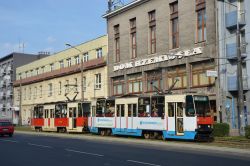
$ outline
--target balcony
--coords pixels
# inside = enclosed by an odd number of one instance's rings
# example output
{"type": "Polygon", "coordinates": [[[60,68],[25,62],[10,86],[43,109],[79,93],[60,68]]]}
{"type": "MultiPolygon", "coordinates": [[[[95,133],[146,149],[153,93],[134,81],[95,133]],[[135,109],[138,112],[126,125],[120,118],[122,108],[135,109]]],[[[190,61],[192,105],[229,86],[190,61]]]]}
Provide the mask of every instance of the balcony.
{"type": "MultiPolygon", "coordinates": [[[[236,10],[228,13],[226,13],[226,28],[230,30],[234,30],[237,29],[237,13],[238,11],[236,10]]],[[[239,23],[239,27],[241,28],[246,25],[245,16],[245,10],[240,10],[239,13],[238,21],[239,23]]]]}
{"type": "Polygon", "coordinates": [[[13,96],[13,92],[10,90],[8,90],[6,94],[7,94],[7,97],[11,98],[13,96]]]}
{"type": "Polygon", "coordinates": [[[8,66],[7,69],[7,73],[9,74],[13,72],[12,68],[10,67],[12,66],[8,66]]]}
{"type": "MultiPolygon", "coordinates": [[[[238,77],[236,76],[229,76],[227,80],[228,91],[238,91],[238,77]]],[[[247,76],[243,76],[243,90],[248,90],[247,78],[248,78],[247,76]]]]}
{"type": "MultiPolygon", "coordinates": [[[[235,43],[230,43],[232,44],[227,44],[226,47],[226,55],[227,59],[232,60],[237,60],[237,44],[235,43]]],[[[244,58],[246,57],[246,47],[241,47],[241,57],[244,58]]]]}

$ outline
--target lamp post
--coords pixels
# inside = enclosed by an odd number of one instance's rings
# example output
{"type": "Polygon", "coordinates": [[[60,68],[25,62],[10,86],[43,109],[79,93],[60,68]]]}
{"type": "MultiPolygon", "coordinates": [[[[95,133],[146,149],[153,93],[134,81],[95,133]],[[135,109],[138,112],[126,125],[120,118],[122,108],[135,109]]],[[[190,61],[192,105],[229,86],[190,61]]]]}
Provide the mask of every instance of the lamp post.
{"type": "MultiPolygon", "coordinates": [[[[83,60],[80,56],[81,60],[81,101],[84,102],[84,95],[83,80],[83,60]]],[[[65,45],[74,49],[80,52],[81,55],[82,51],[74,46],[70,45],[72,44],[66,43],[65,45]]]]}
{"type": "MultiPolygon", "coordinates": [[[[238,6],[224,0],[217,0],[219,1],[230,5],[235,7],[237,11],[236,14],[237,12],[236,18],[237,16],[237,28],[236,35],[237,53],[237,67],[238,87],[238,112],[239,130],[240,128],[239,133],[241,135],[243,135],[244,131],[244,124],[243,126],[244,118],[243,114],[244,112],[243,110],[244,108],[243,88],[243,84],[242,69],[241,49],[240,33],[239,18],[238,10],[238,6]]],[[[237,3],[240,3],[240,0],[237,0],[237,3]]]]}

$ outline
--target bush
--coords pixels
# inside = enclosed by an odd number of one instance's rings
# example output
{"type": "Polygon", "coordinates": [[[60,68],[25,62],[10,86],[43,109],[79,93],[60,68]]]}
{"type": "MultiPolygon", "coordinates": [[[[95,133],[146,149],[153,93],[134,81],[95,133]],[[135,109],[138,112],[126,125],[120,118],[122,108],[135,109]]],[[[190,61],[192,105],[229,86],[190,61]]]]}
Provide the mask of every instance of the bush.
{"type": "Polygon", "coordinates": [[[225,123],[215,123],[213,127],[214,131],[213,132],[215,137],[222,137],[229,136],[229,127],[230,129],[229,124],[225,123]]]}
{"type": "Polygon", "coordinates": [[[250,139],[250,125],[249,125],[245,127],[245,137],[249,139],[250,139]]]}

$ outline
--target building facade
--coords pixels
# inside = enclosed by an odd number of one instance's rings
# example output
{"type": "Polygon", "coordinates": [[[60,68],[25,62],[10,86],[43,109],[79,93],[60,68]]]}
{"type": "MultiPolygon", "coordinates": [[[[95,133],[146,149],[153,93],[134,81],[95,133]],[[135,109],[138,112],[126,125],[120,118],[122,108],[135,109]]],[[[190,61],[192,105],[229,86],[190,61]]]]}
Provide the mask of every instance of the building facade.
{"type": "Polygon", "coordinates": [[[101,36],[99,38],[86,42],[75,47],[71,45],[71,48],[67,49],[43,59],[31,63],[18,68],[16,74],[17,80],[14,85],[15,85],[14,96],[16,97],[14,103],[17,108],[21,106],[22,118],[22,124],[27,125],[30,123],[30,119],[35,106],[40,105],[52,104],[62,102],[75,102],[80,101],[89,102],[93,101],[97,98],[107,97],[107,77],[106,79],[107,71],[106,63],[107,47],[107,36],[101,36]]]}
{"type": "Polygon", "coordinates": [[[232,134],[237,134],[240,127],[240,118],[242,121],[243,126],[250,124],[250,93],[249,89],[250,85],[250,64],[249,57],[250,47],[248,43],[250,42],[249,34],[250,30],[250,17],[247,17],[249,12],[250,6],[249,2],[246,0],[237,1],[239,0],[225,0],[225,2],[218,2],[218,17],[219,51],[220,59],[219,64],[220,88],[220,97],[219,95],[220,111],[221,117],[220,121],[229,123],[232,130],[232,134]],[[237,23],[238,21],[240,32],[240,39],[241,37],[240,45],[242,61],[242,69],[244,97],[244,111],[239,113],[238,108],[238,87],[237,64],[237,40],[236,36],[237,28],[237,23]]]}
{"type": "Polygon", "coordinates": [[[210,98],[215,120],[217,120],[216,85],[216,78],[208,74],[217,70],[216,33],[216,9],[214,0],[189,0],[188,2],[181,0],[136,0],[124,6],[112,11],[107,12],[103,17],[107,19],[108,37],[108,41],[109,45],[108,50],[109,54],[108,59],[108,83],[110,87],[109,92],[109,96],[120,96],[128,94],[151,94],[157,91],[161,91],[165,92],[173,88],[173,93],[181,93],[193,91],[208,94],[210,98]]]}
{"type": "Polygon", "coordinates": [[[0,59],[0,119],[6,119],[11,120],[14,124],[18,124],[18,120],[19,110],[14,107],[13,102],[13,83],[15,80],[16,68],[23,65],[31,62],[46,56],[47,55],[38,55],[19,53],[12,53],[6,56],[5,56],[0,59]]]}

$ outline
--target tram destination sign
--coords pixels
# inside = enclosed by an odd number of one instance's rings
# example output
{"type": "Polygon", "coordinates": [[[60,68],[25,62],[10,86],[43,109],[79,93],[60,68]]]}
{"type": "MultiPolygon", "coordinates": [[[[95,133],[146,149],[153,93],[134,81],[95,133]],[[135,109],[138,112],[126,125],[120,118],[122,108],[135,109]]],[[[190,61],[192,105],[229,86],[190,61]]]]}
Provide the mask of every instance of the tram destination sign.
{"type": "Polygon", "coordinates": [[[125,63],[118,65],[114,66],[114,67],[113,71],[117,71],[121,70],[126,69],[143,66],[153,64],[162,62],[176,59],[180,59],[191,56],[195,55],[202,54],[202,48],[200,47],[196,47],[198,48],[189,49],[191,50],[180,51],[176,53],[171,53],[163,55],[160,55],[155,57],[144,59],[134,61],[125,63]]]}

